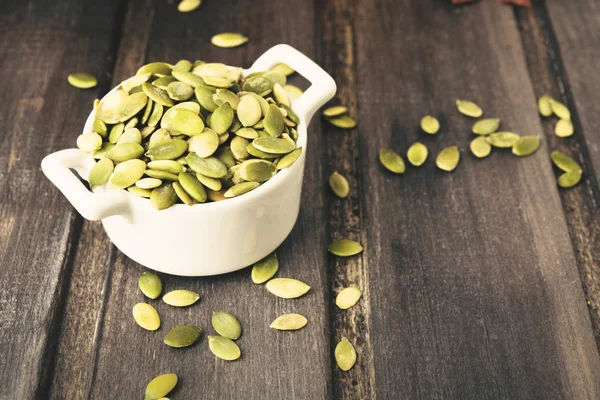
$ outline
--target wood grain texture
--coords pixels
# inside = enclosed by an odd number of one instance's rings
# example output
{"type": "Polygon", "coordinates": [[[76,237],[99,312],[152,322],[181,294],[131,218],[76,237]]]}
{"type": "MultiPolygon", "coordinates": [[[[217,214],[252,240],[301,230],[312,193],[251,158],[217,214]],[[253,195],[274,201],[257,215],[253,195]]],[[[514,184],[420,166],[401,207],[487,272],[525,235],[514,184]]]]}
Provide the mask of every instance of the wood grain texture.
{"type": "Polygon", "coordinates": [[[0,90],[3,105],[0,111],[0,220],[0,258],[2,262],[0,281],[0,368],[1,399],[24,399],[44,396],[47,389],[49,366],[54,355],[55,333],[60,323],[65,285],[69,278],[68,262],[80,225],[68,203],[43,175],[39,167],[42,158],[51,152],[72,146],[83,122],[85,113],[98,93],[97,89],[81,91],[69,86],[65,79],[69,73],[84,70],[99,76],[102,82],[103,62],[110,50],[110,34],[117,10],[116,1],[107,1],[98,6],[68,1],[28,3],[4,0],[0,7],[0,72],[5,79],[0,90]]]}
{"type": "MultiPolygon", "coordinates": [[[[598,15],[597,5],[590,2],[579,2],[572,10],[576,15],[577,27],[572,26],[574,20],[568,23],[569,33],[567,37],[571,42],[564,45],[571,46],[575,40],[580,53],[572,54],[573,49],[567,51],[564,55],[557,41],[557,35],[564,36],[565,21],[561,13],[555,14],[561,17],[551,20],[547,9],[539,3],[531,10],[515,9],[524,48],[529,71],[534,88],[537,97],[547,93],[569,105],[576,132],[571,138],[559,138],[553,133],[557,118],[541,118],[545,136],[550,148],[558,150],[575,158],[584,170],[584,177],[579,185],[571,190],[560,190],[560,195],[591,318],[597,345],[600,349],[600,272],[598,268],[600,251],[600,214],[598,206],[600,195],[597,179],[599,161],[595,160],[597,145],[597,124],[592,124],[600,96],[599,92],[588,90],[590,85],[594,85],[593,79],[585,79],[589,62],[594,64],[594,43],[589,43],[597,34],[597,30],[588,24],[593,22],[588,16],[598,15]],[[573,62],[584,69],[575,69],[571,66],[573,62]],[[568,83],[574,80],[578,81],[578,85],[572,86],[568,83]],[[587,88],[582,91],[582,80],[587,88]],[[581,62],[583,58],[590,61],[581,62]]],[[[555,7],[549,4],[550,9],[555,7]]]]}
{"type": "Polygon", "coordinates": [[[495,151],[488,159],[476,160],[466,151],[473,121],[457,113],[454,102],[457,97],[477,101],[489,116],[502,117],[503,127],[529,134],[542,134],[512,8],[488,1],[457,8],[434,1],[362,1],[356,7],[361,16],[355,20],[356,42],[357,87],[364,165],[361,178],[367,222],[369,279],[372,332],[377,398],[596,398],[600,396],[599,361],[546,145],[531,157],[517,159],[509,152],[495,151]],[[404,177],[392,176],[377,165],[377,149],[387,145],[403,153],[416,139],[425,142],[433,155],[421,169],[409,168],[404,177]],[[453,144],[460,145],[463,160],[455,173],[445,173],[434,168],[433,158],[441,148],[453,144]],[[427,112],[442,118],[441,134],[429,137],[418,131],[419,118],[427,112]]]}

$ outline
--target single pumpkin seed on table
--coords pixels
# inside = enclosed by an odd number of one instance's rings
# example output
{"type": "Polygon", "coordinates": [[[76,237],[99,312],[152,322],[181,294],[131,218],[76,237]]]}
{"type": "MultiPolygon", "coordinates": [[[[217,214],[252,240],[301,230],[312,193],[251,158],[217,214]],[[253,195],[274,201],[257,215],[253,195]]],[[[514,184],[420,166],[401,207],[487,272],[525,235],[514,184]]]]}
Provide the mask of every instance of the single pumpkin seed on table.
{"type": "Polygon", "coordinates": [[[538,103],[538,110],[541,115],[545,117],[547,117],[551,116],[553,112],[552,109],[551,103],[552,99],[549,95],[544,95],[539,98],[538,103]]]}
{"type": "Polygon", "coordinates": [[[160,375],[148,383],[145,389],[145,393],[144,400],[159,400],[165,396],[172,391],[178,382],[178,378],[176,374],[172,373],[160,375]]]}
{"type": "Polygon", "coordinates": [[[360,289],[356,287],[347,287],[340,291],[336,297],[336,305],[341,309],[347,309],[355,305],[359,300],[362,295],[362,293],[360,289]]]}
{"type": "Polygon", "coordinates": [[[176,307],[186,307],[194,304],[200,299],[200,295],[192,291],[182,289],[171,291],[165,294],[162,299],[166,304],[176,307]]]}
{"type": "Polygon", "coordinates": [[[570,120],[571,118],[571,114],[569,109],[562,103],[554,99],[551,99],[550,104],[553,113],[561,119],[570,120]]]}
{"type": "Polygon", "coordinates": [[[331,243],[328,247],[328,251],[336,256],[345,257],[356,255],[362,252],[363,248],[361,244],[355,241],[351,240],[338,240],[331,243]]]}
{"type": "Polygon", "coordinates": [[[479,135],[488,135],[495,132],[499,129],[500,123],[501,122],[499,118],[489,118],[487,119],[483,119],[478,121],[473,125],[472,130],[473,133],[479,135]]]}
{"type": "Polygon", "coordinates": [[[268,281],[265,286],[268,291],[278,297],[288,299],[292,299],[300,297],[307,293],[310,289],[310,286],[298,280],[289,278],[275,278],[268,281]]]}
{"type": "Polygon", "coordinates": [[[496,132],[487,136],[486,139],[492,146],[499,148],[512,148],[515,144],[520,139],[519,135],[513,132],[496,132]]]}
{"type": "Polygon", "coordinates": [[[450,146],[443,149],[438,155],[436,159],[436,164],[439,169],[449,172],[453,171],[457,166],[460,161],[460,152],[457,146],[450,146]]]}
{"type": "Polygon", "coordinates": [[[213,36],[211,39],[212,44],[218,47],[227,48],[231,48],[240,46],[248,42],[248,38],[242,34],[236,33],[221,33],[213,36]]]}
{"type": "Polygon", "coordinates": [[[410,146],[407,152],[407,159],[412,165],[417,167],[422,165],[426,160],[428,156],[428,151],[426,146],[420,142],[416,142],[410,146]]]}
{"type": "Polygon", "coordinates": [[[581,167],[579,165],[575,160],[570,157],[559,151],[553,151],[551,154],[551,159],[554,164],[560,169],[566,172],[577,170],[581,171],[581,167]]]}
{"type": "Polygon", "coordinates": [[[385,148],[381,148],[379,152],[379,159],[381,163],[386,169],[397,174],[404,174],[406,167],[404,161],[401,156],[392,150],[385,148]]]}
{"type": "Polygon", "coordinates": [[[346,114],[348,110],[347,107],[343,106],[332,106],[327,108],[322,112],[323,116],[328,117],[326,118],[331,118],[339,116],[346,114]]]}
{"type": "Polygon", "coordinates": [[[574,128],[572,123],[570,120],[566,119],[560,119],[557,123],[555,127],[555,132],[556,136],[561,137],[567,137],[572,136],[574,132],[574,128]]]}
{"type": "Polygon", "coordinates": [[[457,108],[460,113],[466,116],[477,118],[482,117],[483,113],[482,109],[476,104],[470,101],[457,99],[456,104],[457,108]]]}
{"type": "Polygon", "coordinates": [[[423,131],[429,134],[435,134],[439,131],[440,127],[440,124],[438,120],[434,117],[430,115],[426,115],[421,119],[420,126],[423,131]]]}
{"type": "Polygon", "coordinates": [[[538,149],[540,144],[540,139],[536,136],[531,135],[525,136],[519,138],[517,142],[513,145],[512,150],[513,154],[520,156],[527,156],[533,154],[538,149]]]}
{"type": "Polygon", "coordinates": [[[182,0],[178,5],[178,11],[184,13],[190,12],[196,10],[201,4],[201,0],[182,0]]]}
{"type": "Polygon", "coordinates": [[[210,351],[216,356],[221,359],[228,361],[233,361],[241,357],[241,352],[239,348],[235,342],[230,339],[220,336],[214,336],[210,335],[212,336],[208,336],[209,346],[210,351]]]}
{"type": "Polygon", "coordinates": [[[334,170],[334,173],[330,176],[329,181],[329,185],[332,190],[338,197],[343,199],[347,197],[349,193],[349,185],[345,177],[334,170]]]}
{"type": "Polygon", "coordinates": [[[154,273],[148,272],[144,272],[138,280],[138,285],[143,294],[147,297],[151,299],[155,299],[159,297],[162,291],[162,282],[160,278],[154,273]]]}
{"type": "Polygon", "coordinates": [[[274,276],[277,272],[279,268],[279,264],[277,256],[275,251],[255,264],[252,269],[251,274],[252,281],[256,284],[261,284],[266,282],[274,276]]]}
{"type": "Polygon", "coordinates": [[[356,351],[350,342],[344,337],[343,337],[336,347],[334,353],[335,357],[338,367],[344,371],[348,371],[355,365],[357,357],[356,351]]]}
{"type": "Polygon", "coordinates": [[[237,340],[241,336],[242,330],[241,325],[235,316],[228,312],[222,311],[217,311],[212,313],[211,322],[213,327],[218,334],[223,337],[233,340],[237,340]]]}
{"type": "Polygon", "coordinates": [[[482,158],[486,157],[491,153],[492,147],[488,142],[485,136],[480,136],[473,139],[470,143],[470,149],[473,154],[478,158],[482,158]]]}
{"type": "Polygon", "coordinates": [[[558,185],[563,188],[569,188],[574,186],[580,182],[582,175],[582,170],[573,170],[563,173],[557,180],[558,185]]]}
{"type": "Polygon", "coordinates": [[[147,330],[152,331],[157,330],[160,326],[160,318],[158,312],[151,305],[144,303],[137,303],[133,308],[133,315],[134,319],[139,326],[147,330]]]}
{"type": "Polygon", "coordinates": [[[181,348],[190,346],[197,342],[200,337],[202,333],[202,329],[200,327],[188,325],[182,325],[174,328],[166,334],[163,341],[167,345],[174,348],[181,348]]]}
{"type": "Polygon", "coordinates": [[[328,121],[330,124],[339,128],[346,129],[351,129],[357,126],[356,121],[350,117],[345,115],[341,116],[335,117],[329,118],[328,121]]]}
{"type": "Polygon", "coordinates": [[[101,158],[92,168],[88,176],[88,181],[92,190],[108,182],[109,178],[112,173],[114,169],[114,164],[110,159],[106,158],[101,158]]]}
{"type": "Polygon", "coordinates": [[[270,328],[283,331],[298,330],[306,326],[308,322],[307,318],[300,314],[291,313],[289,314],[284,314],[277,318],[270,324],[270,328]]]}
{"type": "Polygon", "coordinates": [[[83,72],[69,74],[67,78],[68,83],[77,88],[84,89],[92,88],[97,85],[97,81],[96,77],[91,74],[83,72]]]}

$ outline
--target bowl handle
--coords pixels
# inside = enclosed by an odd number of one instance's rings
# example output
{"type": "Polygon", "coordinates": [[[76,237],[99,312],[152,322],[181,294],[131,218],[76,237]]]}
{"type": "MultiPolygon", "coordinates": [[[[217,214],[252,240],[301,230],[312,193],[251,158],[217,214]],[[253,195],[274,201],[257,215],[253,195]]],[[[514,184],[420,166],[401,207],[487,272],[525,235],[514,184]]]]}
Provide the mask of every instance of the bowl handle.
{"type": "Polygon", "coordinates": [[[305,120],[308,125],[315,112],[335,95],[336,91],[336,83],[330,75],[312,60],[291,46],[284,44],[279,44],[266,51],[264,54],[259,57],[248,71],[250,73],[258,71],[267,71],[279,63],[284,63],[288,65],[309,81],[311,82],[311,86],[306,90],[300,98],[294,101],[294,109],[301,119],[305,120]]]}
{"type": "Polygon", "coordinates": [[[41,165],[42,170],[52,183],[60,190],[79,213],[88,220],[96,221],[114,215],[129,216],[130,206],[128,194],[122,191],[111,191],[99,193],[94,193],[88,190],[80,180],[74,175],[70,169],[75,169],[80,176],[87,178],[91,169],[95,163],[94,159],[78,149],[67,149],[50,154],[43,159],[41,165]]]}

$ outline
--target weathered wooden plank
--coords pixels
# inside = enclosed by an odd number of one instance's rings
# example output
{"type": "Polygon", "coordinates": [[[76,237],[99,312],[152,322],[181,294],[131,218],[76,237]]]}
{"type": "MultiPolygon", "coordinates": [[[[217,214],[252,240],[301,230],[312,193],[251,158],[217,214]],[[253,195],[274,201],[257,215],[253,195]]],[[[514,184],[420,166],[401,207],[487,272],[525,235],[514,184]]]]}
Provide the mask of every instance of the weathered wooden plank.
{"type": "MultiPolygon", "coordinates": [[[[85,295],[69,297],[67,307],[74,312],[65,317],[85,333],[86,342],[83,352],[73,346],[79,338],[65,330],[61,348],[62,370],[70,373],[64,378],[56,373],[52,393],[59,399],[63,393],[84,393],[91,398],[134,398],[140,395],[148,381],[156,375],[169,371],[176,372],[181,379],[176,396],[191,398],[326,398],[332,390],[329,383],[330,368],[327,311],[327,280],[325,270],[326,221],[319,160],[322,155],[317,142],[316,127],[311,127],[310,149],[305,176],[304,206],[295,229],[278,253],[281,265],[279,276],[289,276],[303,280],[312,286],[311,292],[303,298],[293,301],[276,299],[262,287],[251,283],[248,270],[216,278],[180,278],[163,275],[166,290],[186,288],[202,293],[200,304],[188,309],[174,309],[159,301],[151,301],[161,314],[163,326],[157,333],[149,333],[136,326],[131,317],[131,309],[136,302],[146,301],[137,288],[137,280],[143,269],[116,251],[116,259],[108,261],[110,272],[104,270],[108,259],[105,235],[98,226],[84,225],[83,240],[78,249],[71,292],[85,291],[85,295]],[[243,354],[242,360],[231,363],[216,360],[207,348],[206,335],[211,334],[210,315],[214,310],[227,310],[238,316],[245,330],[239,341],[243,354]],[[185,323],[199,324],[205,331],[201,342],[192,348],[177,351],[162,344],[163,335],[172,327],[185,323]],[[300,332],[275,332],[267,327],[274,318],[285,312],[301,312],[309,318],[309,325],[300,332]],[[99,281],[89,281],[86,277],[88,269],[97,273],[99,281]],[[79,377],[79,382],[68,382],[69,377],[79,377]]],[[[134,42],[131,46],[122,45],[116,67],[118,80],[135,72],[141,61],[140,55],[147,53],[146,61],[163,60],[175,62],[180,58],[199,59],[248,66],[265,50],[279,42],[286,42],[314,57],[312,6],[298,2],[276,4],[268,3],[205,2],[198,11],[190,14],[179,14],[174,5],[158,2],[134,3],[129,4],[122,43],[134,42]],[[241,31],[252,39],[248,46],[232,50],[217,49],[210,44],[210,37],[218,31],[241,31]],[[285,18],[286,24],[255,24],[265,16],[265,10],[275,18],[285,18]],[[293,35],[299,31],[305,32],[306,36],[293,35]]]]}
{"type": "Polygon", "coordinates": [[[467,151],[472,120],[458,114],[453,101],[458,97],[478,101],[489,116],[501,116],[505,128],[529,134],[542,134],[517,28],[511,8],[487,1],[458,9],[444,2],[374,1],[363,0],[355,7],[356,55],[361,155],[360,187],[366,222],[371,310],[371,333],[375,364],[376,395],[385,398],[596,398],[600,396],[599,361],[546,145],[530,158],[517,159],[509,152],[496,151],[486,160],[476,160],[467,151]],[[403,152],[417,139],[427,144],[432,154],[425,167],[408,169],[404,177],[393,176],[378,166],[377,153],[381,146],[389,146],[403,152]],[[463,159],[456,172],[445,173],[436,169],[432,160],[440,149],[453,143],[461,146],[463,159]],[[442,133],[429,137],[418,130],[419,118],[428,112],[441,117],[442,133]]]}
{"type": "Polygon", "coordinates": [[[108,1],[96,6],[68,1],[38,2],[3,1],[0,7],[0,72],[5,79],[0,90],[3,105],[0,111],[0,217],[2,273],[0,279],[0,368],[1,398],[23,399],[45,394],[48,382],[47,369],[53,355],[54,333],[59,323],[65,284],[69,280],[68,260],[72,250],[70,243],[81,226],[65,199],[44,177],[39,168],[41,158],[53,151],[72,146],[86,112],[99,90],[80,91],[67,85],[66,74],[83,69],[102,77],[105,61],[111,50],[110,38],[114,21],[118,12],[118,1],[108,1]]]}
{"type": "Polygon", "coordinates": [[[577,134],[567,139],[555,137],[554,130],[557,118],[542,118],[545,136],[550,148],[559,150],[574,157],[582,166],[585,174],[581,184],[570,190],[561,190],[560,195],[570,234],[591,318],[597,345],[600,347],[600,272],[597,267],[600,250],[600,214],[597,209],[600,196],[597,184],[597,169],[598,162],[594,163],[594,150],[598,145],[596,126],[590,124],[590,113],[594,114],[594,110],[588,108],[596,106],[599,94],[588,90],[581,92],[581,78],[586,74],[585,69],[574,70],[571,64],[573,60],[587,68],[588,62],[593,64],[594,44],[587,41],[596,34],[597,28],[593,20],[579,20],[583,14],[594,15],[594,3],[578,2],[565,17],[572,13],[581,25],[574,31],[570,31],[568,37],[579,34],[578,47],[582,51],[577,54],[568,54],[564,59],[558,47],[555,33],[564,29],[562,17],[556,22],[557,27],[553,28],[546,9],[542,4],[535,4],[532,10],[517,9],[516,13],[530,75],[537,97],[547,93],[570,105],[577,134]],[[576,88],[569,85],[571,79],[565,68],[568,64],[570,71],[576,73],[574,79],[580,79],[579,84],[576,88]],[[575,103],[574,90],[583,98],[576,97],[580,103],[575,103]],[[584,59],[590,61],[580,62],[584,59]]]}

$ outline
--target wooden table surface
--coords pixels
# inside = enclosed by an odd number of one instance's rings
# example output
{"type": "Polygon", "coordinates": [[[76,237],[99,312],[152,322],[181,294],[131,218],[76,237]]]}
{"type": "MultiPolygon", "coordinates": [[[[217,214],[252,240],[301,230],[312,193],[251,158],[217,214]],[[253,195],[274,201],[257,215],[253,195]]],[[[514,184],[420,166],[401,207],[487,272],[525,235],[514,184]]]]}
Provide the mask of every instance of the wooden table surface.
{"type": "Polygon", "coordinates": [[[528,10],[486,0],[458,7],[445,0],[252,0],[205,0],[197,12],[180,14],[174,0],[36,1],[3,0],[0,4],[0,348],[0,399],[142,399],[145,384],[156,375],[174,371],[181,379],[171,399],[600,399],[600,212],[600,76],[600,3],[596,0],[539,0],[528,10]],[[279,249],[280,275],[299,279],[313,286],[309,294],[299,300],[281,300],[251,282],[248,269],[214,278],[181,278],[164,275],[165,289],[188,288],[203,295],[198,306],[177,310],[153,300],[164,324],[155,334],[140,329],[130,316],[133,304],[146,300],[137,288],[137,279],[145,269],[120,253],[109,241],[100,223],[84,221],[39,169],[41,159],[50,152],[73,147],[94,100],[146,62],[197,59],[247,66],[268,48],[279,43],[289,43],[318,62],[335,78],[339,89],[334,103],[347,104],[359,127],[344,132],[315,117],[310,128],[301,214],[293,232],[279,249]],[[517,158],[508,151],[495,151],[488,159],[476,160],[468,151],[472,120],[456,113],[455,98],[473,99],[490,115],[501,117],[503,127],[543,138],[540,150],[530,157],[517,158]],[[177,351],[162,344],[163,334],[176,324],[193,323],[210,332],[210,314],[216,310],[227,310],[238,316],[245,330],[239,342],[244,357],[234,363],[218,360],[209,352],[206,336],[192,348],[177,351]],[[462,162],[453,174],[437,170],[431,157],[421,169],[410,168],[402,177],[385,172],[376,159],[382,145],[403,152],[416,140],[424,141],[432,155],[454,143],[462,149],[462,162]],[[553,135],[554,119],[540,119],[535,100],[545,92],[566,103],[572,111],[575,135],[562,140],[553,135]],[[572,155],[583,167],[584,179],[571,190],[558,189],[548,153],[557,149],[572,155]],[[357,348],[358,362],[348,373],[337,369],[332,352],[340,337],[347,337],[357,348]],[[340,260],[327,254],[327,243],[342,237],[361,241],[366,249],[360,256],[340,260]],[[276,332],[267,325],[284,312],[303,312],[310,324],[299,332],[276,332]],[[209,44],[213,33],[239,31],[251,38],[247,46],[223,50],[209,44]],[[343,312],[334,305],[336,291],[351,284],[363,289],[363,297],[356,306],[343,312]],[[333,196],[326,184],[334,169],[347,176],[352,190],[345,201],[333,196]],[[77,90],[66,83],[67,74],[87,70],[100,78],[95,89],[77,90]],[[418,131],[419,119],[428,112],[441,118],[442,131],[434,137],[418,131]]]}

